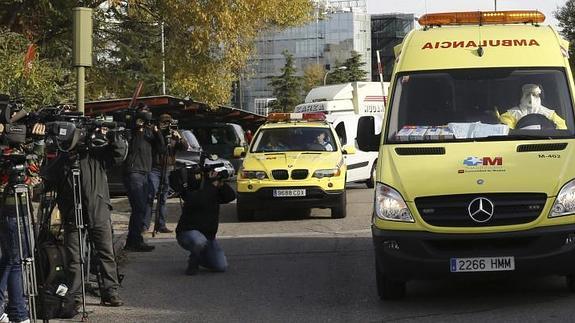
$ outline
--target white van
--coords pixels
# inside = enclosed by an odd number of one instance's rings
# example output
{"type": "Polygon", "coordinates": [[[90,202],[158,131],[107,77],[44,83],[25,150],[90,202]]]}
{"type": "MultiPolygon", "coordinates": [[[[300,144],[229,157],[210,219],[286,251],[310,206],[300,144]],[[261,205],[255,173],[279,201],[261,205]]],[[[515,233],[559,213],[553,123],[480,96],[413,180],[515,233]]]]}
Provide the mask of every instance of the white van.
{"type": "MultiPolygon", "coordinates": [[[[327,114],[326,120],[334,127],[342,145],[353,145],[357,148],[356,138],[358,121],[360,116],[374,116],[377,123],[381,124],[386,102],[388,83],[384,83],[385,93],[383,93],[381,82],[352,82],[318,87],[311,90],[306,97],[305,103],[296,106],[294,112],[300,113],[311,112],[323,112],[327,114]]],[[[374,187],[378,152],[366,152],[358,149],[356,154],[344,156],[347,167],[347,182],[365,182],[369,188],[374,187]]]]}

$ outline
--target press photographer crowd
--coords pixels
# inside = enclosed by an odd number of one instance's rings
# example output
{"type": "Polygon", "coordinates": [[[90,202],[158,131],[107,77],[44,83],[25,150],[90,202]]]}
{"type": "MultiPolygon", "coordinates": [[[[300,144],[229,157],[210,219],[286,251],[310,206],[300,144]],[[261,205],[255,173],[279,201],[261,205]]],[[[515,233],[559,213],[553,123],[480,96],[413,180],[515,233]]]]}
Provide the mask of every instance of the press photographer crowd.
{"type": "Polygon", "coordinates": [[[131,252],[150,252],[155,248],[144,241],[143,234],[153,226],[153,232],[172,233],[166,226],[166,201],[170,188],[183,199],[182,213],[175,233],[179,245],[190,252],[186,273],[193,276],[200,266],[216,271],[226,271],[227,260],[216,239],[218,225],[219,205],[235,200],[235,192],[225,181],[229,174],[220,164],[207,163],[213,157],[202,154],[199,163],[176,168],[176,151],[187,150],[188,145],[178,131],[178,122],[166,113],[155,119],[147,107],[142,105],[115,113],[112,119],[87,117],[66,107],[48,107],[30,113],[20,104],[0,95],[0,175],[2,195],[0,201],[0,322],[25,322],[58,318],[71,318],[80,314],[83,320],[87,319],[86,294],[91,291],[107,306],[123,306],[119,288],[123,277],[119,271],[113,245],[112,211],[106,170],[112,167],[121,167],[131,209],[127,240],[124,250],[131,252]],[[156,212],[151,211],[157,199],[156,212]]]}

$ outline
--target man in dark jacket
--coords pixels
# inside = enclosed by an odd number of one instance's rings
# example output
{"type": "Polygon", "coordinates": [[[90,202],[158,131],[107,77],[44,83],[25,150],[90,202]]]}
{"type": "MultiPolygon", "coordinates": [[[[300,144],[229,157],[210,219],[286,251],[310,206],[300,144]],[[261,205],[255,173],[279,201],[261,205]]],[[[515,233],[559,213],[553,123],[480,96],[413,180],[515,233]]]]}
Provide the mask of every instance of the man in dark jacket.
{"type": "Polygon", "coordinates": [[[214,271],[223,272],[227,269],[227,261],[223,250],[217,242],[216,237],[219,224],[219,214],[220,204],[231,202],[235,199],[235,193],[231,187],[226,183],[218,178],[216,172],[210,172],[209,176],[203,182],[198,190],[190,191],[186,191],[184,195],[184,205],[182,209],[182,213],[176,231],[177,241],[182,247],[190,252],[186,274],[193,275],[197,273],[199,265],[214,271]]]}
{"type": "Polygon", "coordinates": [[[185,140],[181,137],[177,130],[170,128],[172,117],[168,114],[162,114],[159,119],[160,123],[160,130],[165,141],[166,147],[163,153],[155,149],[153,151],[153,163],[152,170],[148,177],[148,188],[149,186],[148,201],[149,204],[144,223],[144,230],[148,230],[151,223],[154,200],[158,197],[157,202],[157,210],[154,227],[154,232],[167,233],[172,233],[172,231],[166,227],[166,204],[169,188],[169,180],[168,175],[174,168],[176,159],[175,155],[177,151],[184,151],[188,149],[188,145],[185,140]]]}
{"type": "Polygon", "coordinates": [[[163,137],[156,126],[151,126],[146,124],[151,118],[151,112],[141,109],[136,116],[135,126],[131,133],[128,155],[125,162],[124,177],[124,183],[127,190],[129,200],[131,207],[131,212],[129,224],[129,230],[125,248],[126,251],[147,252],[152,251],[155,247],[145,243],[142,236],[144,228],[144,220],[147,212],[148,204],[148,177],[152,167],[152,154],[154,149],[161,152],[165,149],[163,137]]]}
{"type": "MultiPolygon", "coordinates": [[[[65,159],[65,176],[59,178],[63,180],[45,178],[49,182],[56,181],[58,194],[57,203],[64,220],[64,239],[69,259],[69,291],[79,303],[81,288],[81,264],[80,245],[74,207],[74,192],[70,165],[74,164],[74,159],[78,158],[78,165],[80,170],[81,194],[84,218],[83,220],[88,232],[89,239],[98,263],[99,274],[103,283],[101,296],[103,304],[110,306],[122,306],[123,302],[118,293],[119,281],[117,267],[113,245],[113,236],[111,220],[111,205],[106,172],[106,168],[122,161],[128,146],[125,139],[116,132],[106,135],[106,129],[101,129],[96,132],[103,136],[108,136],[107,140],[102,139],[102,146],[95,145],[86,150],[71,154],[61,154],[59,158],[65,159]]],[[[43,173],[55,176],[62,173],[54,169],[50,169],[48,163],[44,166],[43,173]]]]}

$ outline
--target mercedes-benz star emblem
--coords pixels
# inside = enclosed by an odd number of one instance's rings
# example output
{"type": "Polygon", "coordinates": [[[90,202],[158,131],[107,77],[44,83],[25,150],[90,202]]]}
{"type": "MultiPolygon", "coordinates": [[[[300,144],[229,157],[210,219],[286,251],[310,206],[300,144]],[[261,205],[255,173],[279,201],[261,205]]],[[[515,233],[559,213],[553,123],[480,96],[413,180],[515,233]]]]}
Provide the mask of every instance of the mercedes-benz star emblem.
{"type": "Polygon", "coordinates": [[[468,207],[468,212],[472,220],[478,223],[483,223],[489,221],[492,217],[494,213],[494,204],[488,199],[483,197],[479,197],[471,201],[468,207]]]}

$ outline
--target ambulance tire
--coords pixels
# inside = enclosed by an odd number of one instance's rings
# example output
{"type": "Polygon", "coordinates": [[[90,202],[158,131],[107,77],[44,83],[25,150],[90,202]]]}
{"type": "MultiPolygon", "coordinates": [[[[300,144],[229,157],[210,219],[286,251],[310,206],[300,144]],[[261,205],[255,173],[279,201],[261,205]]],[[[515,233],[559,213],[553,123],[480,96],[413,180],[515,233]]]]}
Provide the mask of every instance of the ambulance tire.
{"type": "Polygon", "coordinates": [[[256,218],[254,216],[255,210],[246,208],[246,207],[242,205],[242,203],[238,200],[236,203],[236,208],[238,221],[241,222],[247,222],[252,221],[256,218]]]}
{"type": "Polygon", "coordinates": [[[567,275],[566,277],[566,281],[567,287],[570,293],[575,293],[575,275],[571,274],[573,275],[567,275]]]}
{"type": "Polygon", "coordinates": [[[338,206],[331,208],[331,218],[336,219],[338,219],[345,218],[347,214],[346,209],[346,192],[344,189],[344,191],[340,198],[338,202],[338,206]]]}
{"type": "Polygon", "coordinates": [[[398,300],[404,298],[406,294],[406,282],[402,281],[393,281],[388,278],[380,267],[376,259],[376,278],[377,288],[378,294],[381,300],[398,300]]]}
{"type": "Polygon", "coordinates": [[[366,186],[369,188],[374,188],[376,181],[376,174],[377,164],[377,160],[375,160],[372,166],[370,174],[370,178],[366,181],[366,186]]]}
{"type": "Polygon", "coordinates": [[[302,209],[299,209],[297,214],[300,218],[305,219],[310,218],[312,209],[310,208],[306,208],[302,209]]]}

